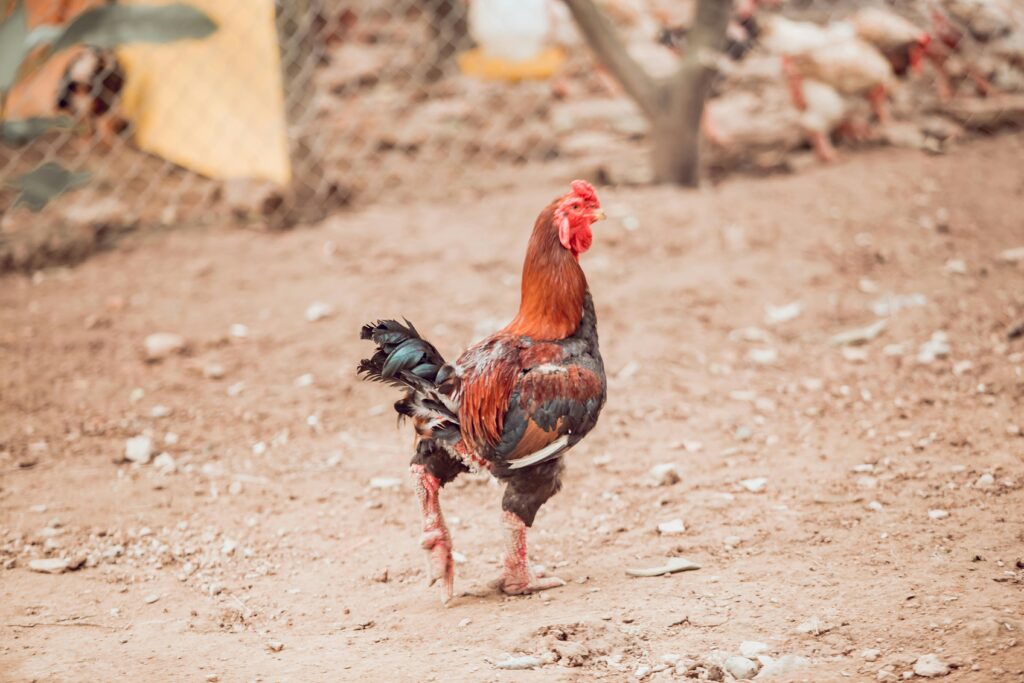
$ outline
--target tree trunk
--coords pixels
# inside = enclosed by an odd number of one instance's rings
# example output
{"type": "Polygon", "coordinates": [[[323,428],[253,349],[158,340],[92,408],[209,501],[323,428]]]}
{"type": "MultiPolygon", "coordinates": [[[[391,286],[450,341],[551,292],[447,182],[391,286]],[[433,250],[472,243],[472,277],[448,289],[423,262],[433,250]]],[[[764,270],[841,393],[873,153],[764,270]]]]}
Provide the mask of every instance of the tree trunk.
{"type": "Polygon", "coordinates": [[[677,72],[672,77],[656,82],[631,56],[611,23],[592,0],[565,0],[587,41],[605,67],[609,69],[646,114],[651,124],[653,174],[656,182],[696,186],[699,180],[699,151],[704,104],[716,71],[715,63],[724,46],[726,30],[732,13],[732,0],[698,0],[696,16],[690,31],[687,52],[677,72]]]}
{"type": "Polygon", "coordinates": [[[705,102],[717,71],[715,63],[724,46],[725,35],[732,11],[732,0],[698,0],[696,18],[690,31],[687,52],[677,73],[659,86],[659,111],[652,121],[653,171],[656,182],[695,186],[699,183],[699,154],[705,102]]]}

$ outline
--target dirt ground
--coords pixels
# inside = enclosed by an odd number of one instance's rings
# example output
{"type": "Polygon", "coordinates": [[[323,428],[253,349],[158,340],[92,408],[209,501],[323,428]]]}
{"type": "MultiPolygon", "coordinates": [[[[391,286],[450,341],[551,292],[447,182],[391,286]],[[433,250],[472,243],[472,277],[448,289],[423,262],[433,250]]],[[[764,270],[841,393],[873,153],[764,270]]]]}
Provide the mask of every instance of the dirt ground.
{"type": "Polygon", "coordinates": [[[368,346],[358,340],[358,325],[380,316],[406,315],[449,357],[514,314],[524,242],[537,210],[563,186],[534,186],[466,203],[388,206],[334,217],[319,226],[278,235],[222,230],[170,232],[99,255],[79,267],[3,279],[0,299],[0,679],[12,681],[186,680],[191,681],[663,681],[719,674],[714,665],[749,641],[763,641],[777,680],[898,680],[928,653],[950,666],[949,680],[1024,681],[1024,339],[1011,332],[1024,318],[1024,264],[1004,252],[1024,245],[1024,133],[977,141],[945,157],[882,149],[795,176],[736,180],[694,193],[662,188],[600,191],[611,220],[596,226],[595,247],[582,259],[595,297],[611,387],[599,428],[569,455],[564,490],[542,509],[532,534],[531,558],[568,581],[567,587],[528,597],[502,598],[484,588],[500,568],[500,491],[483,477],[462,477],[441,495],[460,554],[455,601],[445,609],[437,586],[427,588],[414,495],[405,480],[412,433],[395,427],[392,389],[358,382],[352,369],[368,346]],[[142,340],[158,330],[184,335],[190,348],[155,364],[142,361],[142,340]],[[702,569],[658,578],[629,578],[624,569],[657,565],[673,555],[690,558],[702,569]],[[888,320],[879,337],[857,348],[830,344],[832,335],[876,322],[888,320]],[[150,436],[157,459],[144,465],[123,462],[127,438],[150,436]],[[55,575],[29,570],[32,559],[65,558],[83,567],[55,575]],[[534,671],[499,670],[497,663],[528,654],[541,659],[534,671]],[[675,462],[681,481],[655,486],[650,469],[675,462]],[[331,305],[334,314],[311,324],[304,313],[314,301],[331,305]],[[659,535],[657,525],[679,519],[685,532],[659,535]]]}

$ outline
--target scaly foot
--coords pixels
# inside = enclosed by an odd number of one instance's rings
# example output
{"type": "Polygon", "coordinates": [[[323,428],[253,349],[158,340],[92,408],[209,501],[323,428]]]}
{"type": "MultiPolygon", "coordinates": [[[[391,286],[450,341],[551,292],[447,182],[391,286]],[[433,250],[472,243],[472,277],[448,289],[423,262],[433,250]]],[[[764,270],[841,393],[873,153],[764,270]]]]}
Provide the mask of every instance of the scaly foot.
{"type": "Polygon", "coordinates": [[[429,586],[441,579],[444,592],[442,600],[446,603],[453,597],[454,577],[454,564],[452,556],[452,542],[447,529],[444,525],[424,531],[419,542],[426,552],[429,578],[429,586]]]}
{"type": "Polygon", "coordinates": [[[526,535],[526,525],[518,515],[510,511],[504,511],[503,518],[506,534],[506,550],[503,575],[490,585],[507,594],[516,595],[526,594],[567,585],[562,579],[555,577],[544,577],[542,572],[533,573],[530,569],[527,558],[526,535]]]}
{"type": "Polygon", "coordinates": [[[499,578],[491,583],[492,587],[509,595],[522,595],[565,586],[567,582],[557,577],[547,577],[540,573],[534,574],[528,571],[524,573],[507,571],[499,578]]]}

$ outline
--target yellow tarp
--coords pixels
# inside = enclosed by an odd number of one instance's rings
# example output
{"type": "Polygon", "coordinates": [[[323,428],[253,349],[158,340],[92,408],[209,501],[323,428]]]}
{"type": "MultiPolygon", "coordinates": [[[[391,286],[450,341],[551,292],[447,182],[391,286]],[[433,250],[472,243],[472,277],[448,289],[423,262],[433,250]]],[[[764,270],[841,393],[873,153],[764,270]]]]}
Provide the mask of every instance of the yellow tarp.
{"type": "MultiPolygon", "coordinates": [[[[218,25],[218,31],[203,40],[185,41],[162,45],[137,44],[117,50],[127,75],[122,111],[135,125],[135,143],[142,149],[212,178],[257,178],[286,185],[291,181],[279,54],[273,0],[188,0],[189,4],[207,13],[218,25]]],[[[121,0],[122,4],[166,4],[172,0],[121,0]]]]}

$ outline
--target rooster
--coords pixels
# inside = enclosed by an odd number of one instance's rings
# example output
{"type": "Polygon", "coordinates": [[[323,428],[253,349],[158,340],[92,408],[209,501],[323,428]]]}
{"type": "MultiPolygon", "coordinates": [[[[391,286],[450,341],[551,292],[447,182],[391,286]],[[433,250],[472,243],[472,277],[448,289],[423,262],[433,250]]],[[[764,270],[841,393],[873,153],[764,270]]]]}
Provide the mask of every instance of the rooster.
{"type": "Polygon", "coordinates": [[[540,507],[560,489],[564,454],[594,428],[606,397],[606,379],[598,345],[594,305],[578,257],[592,245],[591,223],[605,217],[592,185],[577,179],[568,193],[554,200],[538,215],[529,243],[523,268],[519,313],[506,327],[469,348],[453,363],[446,363],[433,345],[423,339],[411,323],[385,320],[363,326],[361,336],[377,345],[374,355],[359,362],[358,373],[365,379],[389,383],[407,392],[394,406],[400,417],[411,417],[415,428],[415,454],[409,467],[422,513],[421,545],[426,552],[431,585],[441,579],[445,603],[453,596],[454,573],[451,538],[439,505],[439,490],[462,472],[484,469],[506,485],[501,507],[507,543],[502,574],[494,586],[508,594],[523,594],[565,585],[558,577],[535,575],[528,564],[526,538],[540,507]]]}

